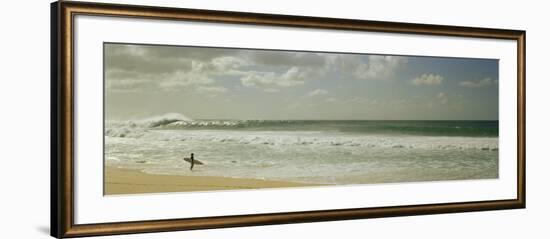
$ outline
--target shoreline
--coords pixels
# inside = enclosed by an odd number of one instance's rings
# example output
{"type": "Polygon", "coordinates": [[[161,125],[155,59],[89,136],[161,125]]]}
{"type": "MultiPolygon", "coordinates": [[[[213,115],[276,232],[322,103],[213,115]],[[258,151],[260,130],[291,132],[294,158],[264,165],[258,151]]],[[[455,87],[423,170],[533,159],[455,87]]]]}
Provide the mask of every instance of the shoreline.
{"type": "Polygon", "coordinates": [[[255,179],[208,176],[192,176],[151,174],[145,173],[135,169],[125,169],[109,166],[105,166],[104,191],[104,195],[142,194],[149,193],[187,192],[226,190],[258,189],[269,188],[304,187],[309,186],[319,186],[322,184],[311,184],[291,182],[255,179]]]}

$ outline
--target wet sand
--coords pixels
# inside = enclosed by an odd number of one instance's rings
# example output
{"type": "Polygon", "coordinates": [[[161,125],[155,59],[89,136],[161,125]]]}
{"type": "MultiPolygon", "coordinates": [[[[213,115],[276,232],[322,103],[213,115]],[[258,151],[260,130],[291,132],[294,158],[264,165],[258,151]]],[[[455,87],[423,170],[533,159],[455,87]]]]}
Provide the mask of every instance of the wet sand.
{"type": "Polygon", "coordinates": [[[107,166],[105,169],[105,195],[130,194],[156,193],[173,192],[207,191],[218,190],[232,190],[249,189],[272,188],[292,187],[315,186],[311,184],[253,179],[232,178],[205,176],[190,176],[168,175],[161,175],[144,173],[138,170],[126,169],[121,169],[107,166]]]}

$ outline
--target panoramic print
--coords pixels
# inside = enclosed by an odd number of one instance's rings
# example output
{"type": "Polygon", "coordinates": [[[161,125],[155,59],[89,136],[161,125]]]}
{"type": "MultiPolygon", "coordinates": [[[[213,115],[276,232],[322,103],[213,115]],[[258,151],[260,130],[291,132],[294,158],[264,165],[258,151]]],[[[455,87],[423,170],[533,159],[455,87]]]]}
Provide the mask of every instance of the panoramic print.
{"type": "Polygon", "coordinates": [[[298,51],[104,43],[104,195],[301,187],[459,180],[497,179],[499,175],[498,59],[457,58],[298,51]]]}

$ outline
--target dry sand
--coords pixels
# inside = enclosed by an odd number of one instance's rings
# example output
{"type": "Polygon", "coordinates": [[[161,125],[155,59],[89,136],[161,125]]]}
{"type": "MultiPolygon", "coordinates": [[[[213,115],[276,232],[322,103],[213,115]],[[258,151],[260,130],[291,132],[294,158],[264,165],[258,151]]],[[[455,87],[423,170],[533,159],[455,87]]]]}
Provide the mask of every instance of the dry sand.
{"type": "Polygon", "coordinates": [[[128,194],[156,193],[169,192],[209,191],[214,190],[258,189],[263,188],[297,187],[306,186],[315,186],[310,184],[278,181],[273,181],[254,179],[227,178],[223,177],[199,176],[189,176],[167,175],[148,174],[137,170],[126,169],[122,169],[111,167],[105,167],[105,195],[128,194]]]}

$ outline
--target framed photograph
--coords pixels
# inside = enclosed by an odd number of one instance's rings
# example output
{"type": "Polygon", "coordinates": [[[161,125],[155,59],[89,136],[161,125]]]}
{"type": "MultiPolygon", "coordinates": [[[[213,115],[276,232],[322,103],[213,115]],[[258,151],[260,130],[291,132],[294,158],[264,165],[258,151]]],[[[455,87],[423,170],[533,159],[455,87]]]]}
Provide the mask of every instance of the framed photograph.
{"type": "Polygon", "coordinates": [[[525,31],[281,15],[76,2],[56,2],[51,5],[52,139],[51,150],[51,236],[70,237],[307,222],[525,208],[525,31]]]}

